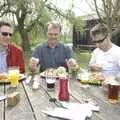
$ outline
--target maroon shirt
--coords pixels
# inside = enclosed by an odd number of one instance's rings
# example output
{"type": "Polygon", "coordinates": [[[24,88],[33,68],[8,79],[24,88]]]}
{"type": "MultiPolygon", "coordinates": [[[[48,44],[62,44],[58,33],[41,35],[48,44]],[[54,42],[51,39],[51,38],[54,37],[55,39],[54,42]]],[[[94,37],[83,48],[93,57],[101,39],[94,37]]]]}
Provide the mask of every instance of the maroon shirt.
{"type": "Polygon", "coordinates": [[[23,50],[19,47],[13,43],[11,43],[10,45],[9,43],[8,49],[7,62],[8,67],[13,66],[18,66],[20,70],[20,73],[24,73],[25,71],[24,61],[23,50]]]}

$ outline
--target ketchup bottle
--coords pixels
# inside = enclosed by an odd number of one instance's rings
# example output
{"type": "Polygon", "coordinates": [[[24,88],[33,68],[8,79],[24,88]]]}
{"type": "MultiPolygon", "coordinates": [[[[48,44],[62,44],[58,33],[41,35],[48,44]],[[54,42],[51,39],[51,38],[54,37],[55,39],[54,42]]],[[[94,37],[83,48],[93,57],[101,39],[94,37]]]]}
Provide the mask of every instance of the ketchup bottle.
{"type": "Polygon", "coordinates": [[[66,77],[60,77],[59,80],[59,86],[60,84],[59,93],[59,100],[62,101],[68,101],[69,99],[68,85],[68,78],[66,77]]]}

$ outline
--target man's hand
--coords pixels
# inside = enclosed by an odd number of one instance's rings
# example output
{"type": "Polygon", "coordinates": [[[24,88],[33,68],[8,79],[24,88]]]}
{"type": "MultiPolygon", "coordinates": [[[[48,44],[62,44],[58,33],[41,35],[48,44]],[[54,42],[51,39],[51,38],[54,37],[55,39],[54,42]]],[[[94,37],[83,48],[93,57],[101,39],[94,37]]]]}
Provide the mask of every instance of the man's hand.
{"type": "Polygon", "coordinates": [[[68,68],[75,66],[77,63],[77,61],[75,59],[71,58],[67,60],[66,61],[68,68]]]}
{"type": "Polygon", "coordinates": [[[100,65],[96,64],[89,66],[91,67],[91,71],[101,72],[102,68],[100,65]]]}
{"type": "Polygon", "coordinates": [[[69,72],[74,76],[78,74],[80,69],[78,63],[77,65],[77,61],[74,59],[72,58],[66,61],[68,66],[69,72]]]}
{"type": "Polygon", "coordinates": [[[35,72],[37,68],[39,63],[39,59],[37,58],[32,57],[30,60],[30,64],[29,67],[31,72],[35,72]]]}

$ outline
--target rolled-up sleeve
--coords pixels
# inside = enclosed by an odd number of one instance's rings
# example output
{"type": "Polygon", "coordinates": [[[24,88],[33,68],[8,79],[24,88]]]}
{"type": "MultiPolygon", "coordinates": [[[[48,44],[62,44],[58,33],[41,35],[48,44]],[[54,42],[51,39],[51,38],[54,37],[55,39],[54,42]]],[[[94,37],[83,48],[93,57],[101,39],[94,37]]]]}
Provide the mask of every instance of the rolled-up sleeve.
{"type": "Polygon", "coordinates": [[[69,59],[73,57],[73,55],[72,50],[68,47],[66,47],[66,59],[69,59]]]}

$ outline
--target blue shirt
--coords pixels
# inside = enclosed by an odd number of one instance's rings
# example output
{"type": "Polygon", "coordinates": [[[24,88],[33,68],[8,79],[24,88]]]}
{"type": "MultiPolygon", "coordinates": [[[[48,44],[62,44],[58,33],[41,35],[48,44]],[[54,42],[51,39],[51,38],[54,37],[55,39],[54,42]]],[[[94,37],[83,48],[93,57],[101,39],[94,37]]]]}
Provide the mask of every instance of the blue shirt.
{"type": "Polygon", "coordinates": [[[66,64],[65,60],[68,59],[72,58],[72,52],[69,47],[67,47],[60,43],[54,48],[50,48],[47,43],[42,46],[38,46],[35,50],[32,55],[32,57],[38,58],[40,62],[40,67],[41,71],[45,70],[47,68],[56,68],[60,66],[68,67],[66,65],[66,64]]]}
{"type": "Polygon", "coordinates": [[[3,47],[0,45],[0,72],[7,72],[8,70],[6,58],[7,58],[7,49],[3,47]]]}

